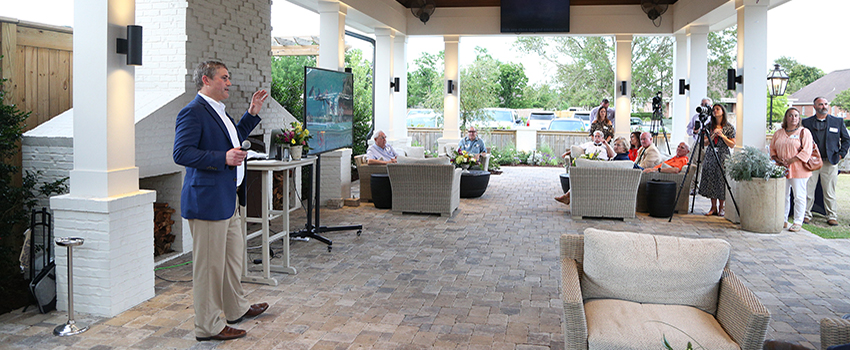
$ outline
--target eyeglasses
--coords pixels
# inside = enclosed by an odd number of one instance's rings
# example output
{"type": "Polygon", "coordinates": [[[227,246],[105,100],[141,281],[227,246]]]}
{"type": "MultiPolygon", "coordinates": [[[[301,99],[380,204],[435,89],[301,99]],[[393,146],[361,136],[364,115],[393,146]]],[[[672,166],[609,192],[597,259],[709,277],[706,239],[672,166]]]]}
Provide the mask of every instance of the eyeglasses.
{"type": "Polygon", "coordinates": [[[468,133],[477,133],[477,131],[473,130],[469,130],[468,133]]]}

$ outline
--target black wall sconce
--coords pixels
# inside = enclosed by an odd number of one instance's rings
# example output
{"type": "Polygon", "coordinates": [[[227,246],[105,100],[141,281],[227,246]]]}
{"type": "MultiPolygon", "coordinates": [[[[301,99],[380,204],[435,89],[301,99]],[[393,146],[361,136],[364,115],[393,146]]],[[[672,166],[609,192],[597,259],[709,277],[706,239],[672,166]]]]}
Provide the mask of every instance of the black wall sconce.
{"type": "Polygon", "coordinates": [[[736,70],[733,68],[729,68],[727,71],[727,89],[730,90],[736,90],[736,83],[739,84],[743,84],[743,76],[741,75],[737,75],[736,77],[736,70]]]}
{"type": "Polygon", "coordinates": [[[398,77],[394,77],[390,82],[390,87],[393,91],[398,92],[400,91],[400,78],[398,77]]]}
{"type": "Polygon", "coordinates": [[[453,80],[449,79],[447,82],[447,90],[448,94],[452,94],[455,88],[455,85],[453,80]]]}
{"type": "Polygon", "coordinates": [[[627,94],[627,81],[621,81],[620,84],[620,91],[622,96],[626,96],[627,94]]]}
{"type": "Polygon", "coordinates": [[[690,88],[690,84],[686,84],[685,81],[685,79],[679,79],[679,95],[684,95],[686,90],[689,90],[690,88]]]}
{"type": "Polygon", "coordinates": [[[126,55],[126,65],[141,66],[142,64],[142,27],[135,25],[127,25],[127,39],[117,38],[117,53],[126,55]]]}

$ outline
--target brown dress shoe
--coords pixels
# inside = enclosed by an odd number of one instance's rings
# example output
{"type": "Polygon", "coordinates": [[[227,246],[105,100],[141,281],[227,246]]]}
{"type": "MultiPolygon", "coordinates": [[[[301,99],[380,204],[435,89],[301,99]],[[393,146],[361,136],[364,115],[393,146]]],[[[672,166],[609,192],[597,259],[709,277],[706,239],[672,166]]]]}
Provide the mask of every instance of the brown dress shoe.
{"type": "Polygon", "coordinates": [[[225,326],[223,330],[218,334],[214,336],[208,337],[196,337],[196,341],[219,340],[224,341],[243,337],[248,333],[244,330],[238,329],[227,326],[225,326]]]}
{"type": "Polygon", "coordinates": [[[834,219],[829,219],[827,222],[827,224],[831,226],[835,226],[839,225],[838,221],[834,219]]]}
{"type": "Polygon", "coordinates": [[[235,324],[241,322],[245,318],[252,318],[258,316],[264,312],[269,308],[269,304],[264,302],[265,303],[260,303],[251,305],[244,315],[236,320],[230,321],[232,320],[227,320],[227,324],[235,324]]]}

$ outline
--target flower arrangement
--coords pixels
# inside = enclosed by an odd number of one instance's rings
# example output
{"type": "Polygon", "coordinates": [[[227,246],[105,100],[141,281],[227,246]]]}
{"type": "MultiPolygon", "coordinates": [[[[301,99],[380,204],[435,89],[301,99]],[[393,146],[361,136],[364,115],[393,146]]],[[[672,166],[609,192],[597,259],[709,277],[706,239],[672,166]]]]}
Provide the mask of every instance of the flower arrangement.
{"type": "Polygon", "coordinates": [[[586,154],[588,153],[583,154],[578,157],[574,158],[572,158],[572,166],[575,166],[575,159],[580,158],[592,160],[606,160],[604,159],[599,157],[600,152],[593,152],[595,153],[586,154]]]}
{"type": "Polygon", "coordinates": [[[273,140],[275,144],[286,146],[307,146],[307,143],[312,137],[307,129],[303,127],[302,123],[295,121],[290,124],[290,128],[281,129],[281,132],[273,137],[273,140]]]}
{"type": "Polygon", "coordinates": [[[456,166],[460,166],[467,165],[467,166],[477,164],[477,159],[473,156],[460,148],[453,152],[454,153],[451,157],[451,162],[455,164],[456,166]]]}

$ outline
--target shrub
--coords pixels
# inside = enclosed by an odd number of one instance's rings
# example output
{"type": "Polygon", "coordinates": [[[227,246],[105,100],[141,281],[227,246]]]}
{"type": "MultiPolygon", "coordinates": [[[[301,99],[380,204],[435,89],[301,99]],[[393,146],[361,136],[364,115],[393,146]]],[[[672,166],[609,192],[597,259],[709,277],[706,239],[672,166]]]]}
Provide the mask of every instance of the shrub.
{"type": "Polygon", "coordinates": [[[760,151],[759,149],[751,146],[747,146],[742,150],[736,152],[726,159],[725,164],[726,171],[733,180],[740,181],[747,181],[756,178],[777,178],[784,177],[787,171],[785,167],[776,165],[765,152],[760,151]]]}

